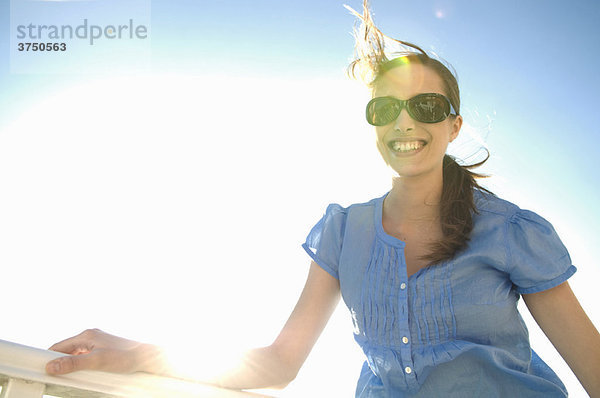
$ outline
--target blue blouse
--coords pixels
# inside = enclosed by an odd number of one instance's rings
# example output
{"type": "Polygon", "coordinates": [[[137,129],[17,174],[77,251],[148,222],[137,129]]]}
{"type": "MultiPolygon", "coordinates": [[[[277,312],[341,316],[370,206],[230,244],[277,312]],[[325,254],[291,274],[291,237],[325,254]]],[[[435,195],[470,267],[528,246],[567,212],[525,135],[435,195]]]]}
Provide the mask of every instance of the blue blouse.
{"type": "Polygon", "coordinates": [[[468,246],[449,261],[421,269],[408,279],[403,251],[405,243],[387,234],[382,227],[382,207],[385,196],[345,208],[335,204],[329,205],[324,216],[311,230],[303,247],[316,263],[340,282],[342,298],[350,311],[354,327],[354,336],[367,358],[361,372],[355,397],[566,397],[567,391],[561,380],[531,348],[526,326],[517,309],[520,294],[540,292],[563,283],[576,271],[565,248],[550,223],[533,212],[520,209],[514,204],[477,190],[474,197],[478,213],[474,214],[474,226],[468,246]]]}

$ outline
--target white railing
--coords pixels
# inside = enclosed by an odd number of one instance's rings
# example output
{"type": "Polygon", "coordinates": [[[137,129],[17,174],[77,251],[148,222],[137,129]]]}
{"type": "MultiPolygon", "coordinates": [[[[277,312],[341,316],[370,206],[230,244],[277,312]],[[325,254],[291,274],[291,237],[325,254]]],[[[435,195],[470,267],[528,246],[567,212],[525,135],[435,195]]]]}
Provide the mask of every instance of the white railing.
{"type": "Polygon", "coordinates": [[[40,398],[47,394],[55,397],[70,398],[86,398],[90,397],[99,398],[109,397],[160,398],[196,398],[200,397],[223,398],[256,398],[267,396],[252,393],[222,389],[207,385],[180,380],[139,373],[130,375],[125,375],[94,371],[81,371],[59,377],[47,375],[44,370],[46,362],[65,354],[35,348],[0,340],[0,384],[2,388],[1,398],[40,398]]]}

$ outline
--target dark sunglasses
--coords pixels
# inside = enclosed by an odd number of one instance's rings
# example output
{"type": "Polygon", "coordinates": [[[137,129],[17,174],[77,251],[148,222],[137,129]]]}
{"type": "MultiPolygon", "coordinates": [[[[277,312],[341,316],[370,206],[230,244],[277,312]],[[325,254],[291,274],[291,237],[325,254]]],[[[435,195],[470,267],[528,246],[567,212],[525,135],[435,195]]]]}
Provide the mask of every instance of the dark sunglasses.
{"type": "Polygon", "coordinates": [[[411,98],[407,100],[401,100],[390,96],[373,98],[368,104],[366,108],[366,117],[369,124],[376,126],[382,126],[388,124],[397,119],[403,109],[406,108],[408,113],[414,120],[425,123],[437,123],[443,121],[451,114],[456,115],[457,113],[454,109],[448,98],[441,94],[435,93],[424,93],[411,98]]]}

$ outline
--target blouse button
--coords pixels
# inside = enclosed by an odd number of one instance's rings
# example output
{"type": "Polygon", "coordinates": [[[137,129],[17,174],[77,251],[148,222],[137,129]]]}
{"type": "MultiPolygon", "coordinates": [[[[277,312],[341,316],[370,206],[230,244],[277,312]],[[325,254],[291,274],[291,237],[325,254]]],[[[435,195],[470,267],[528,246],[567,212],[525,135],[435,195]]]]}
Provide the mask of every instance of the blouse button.
{"type": "Polygon", "coordinates": [[[402,342],[405,344],[407,344],[409,340],[408,339],[405,335],[403,338],[402,336],[402,342]]]}
{"type": "Polygon", "coordinates": [[[406,284],[405,283],[401,283],[400,287],[403,291],[406,287],[406,284]]]}
{"type": "Polygon", "coordinates": [[[406,373],[409,374],[413,371],[412,370],[410,367],[406,367],[405,370],[406,373]]]}

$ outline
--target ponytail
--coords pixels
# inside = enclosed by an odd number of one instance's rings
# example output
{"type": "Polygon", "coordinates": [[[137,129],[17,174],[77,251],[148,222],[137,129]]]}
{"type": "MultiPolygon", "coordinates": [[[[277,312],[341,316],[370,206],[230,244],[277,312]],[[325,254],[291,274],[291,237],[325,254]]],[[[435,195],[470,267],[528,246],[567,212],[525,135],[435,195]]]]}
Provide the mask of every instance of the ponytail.
{"type": "Polygon", "coordinates": [[[421,258],[429,261],[429,266],[450,259],[458,252],[467,246],[473,226],[473,214],[478,213],[472,196],[475,189],[491,193],[490,191],[482,187],[477,183],[475,179],[488,177],[484,175],[469,170],[480,166],[489,159],[489,153],[486,149],[487,155],[483,161],[470,165],[461,165],[456,162],[455,158],[449,155],[445,155],[443,161],[443,183],[440,214],[443,238],[432,244],[431,253],[421,258]]]}

